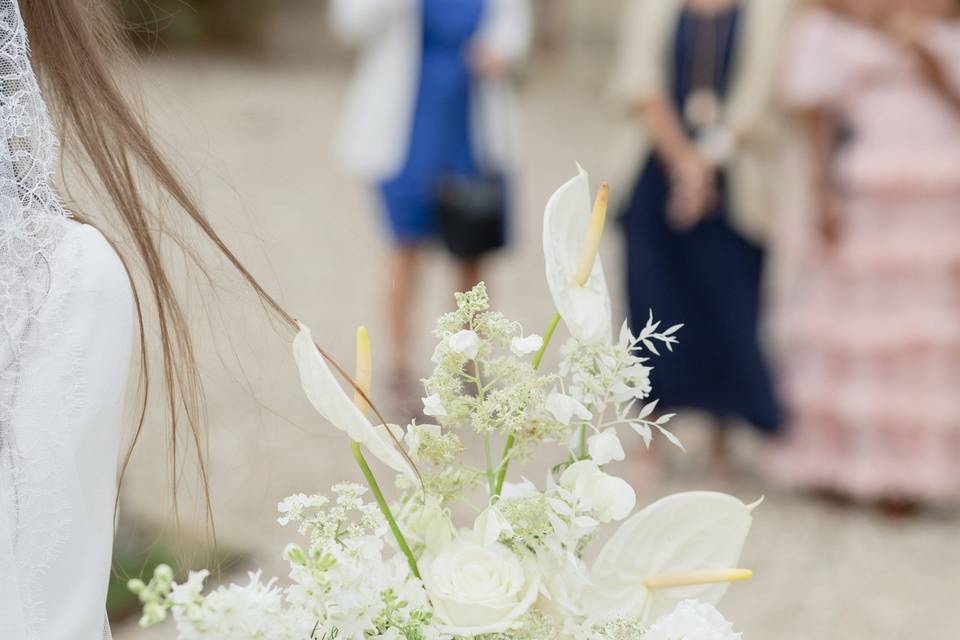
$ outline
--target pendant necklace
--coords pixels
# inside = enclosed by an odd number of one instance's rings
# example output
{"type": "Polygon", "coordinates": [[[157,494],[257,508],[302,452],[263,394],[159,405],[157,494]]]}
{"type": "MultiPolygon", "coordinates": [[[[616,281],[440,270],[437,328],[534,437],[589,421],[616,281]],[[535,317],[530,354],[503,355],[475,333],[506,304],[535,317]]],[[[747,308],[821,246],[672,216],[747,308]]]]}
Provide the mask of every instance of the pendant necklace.
{"type": "Polygon", "coordinates": [[[683,118],[692,131],[698,146],[712,160],[721,163],[732,155],[734,142],[729,131],[722,123],[722,108],[719,88],[722,72],[723,54],[732,35],[734,19],[727,17],[716,17],[702,18],[698,16],[694,19],[693,54],[689,60],[687,76],[690,80],[690,87],[682,108],[683,118]]]}

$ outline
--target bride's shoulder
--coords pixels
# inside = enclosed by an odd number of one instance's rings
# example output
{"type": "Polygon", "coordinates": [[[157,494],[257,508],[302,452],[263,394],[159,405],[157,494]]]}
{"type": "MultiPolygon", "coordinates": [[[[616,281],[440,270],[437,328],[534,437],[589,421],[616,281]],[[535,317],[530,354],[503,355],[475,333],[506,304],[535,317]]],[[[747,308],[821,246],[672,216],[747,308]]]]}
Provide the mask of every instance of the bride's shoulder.
{"type": "Polygon", "coordinates": [[[80,287],[87,290],[104,293],[111,292],[126,296],[130,289],[130,281],[125,267],[114,247],[98,228],[71,220],[66,223],[64,244],[69,256],[63,256],[72,264],[66,265],[74,274],[80,287]]]}

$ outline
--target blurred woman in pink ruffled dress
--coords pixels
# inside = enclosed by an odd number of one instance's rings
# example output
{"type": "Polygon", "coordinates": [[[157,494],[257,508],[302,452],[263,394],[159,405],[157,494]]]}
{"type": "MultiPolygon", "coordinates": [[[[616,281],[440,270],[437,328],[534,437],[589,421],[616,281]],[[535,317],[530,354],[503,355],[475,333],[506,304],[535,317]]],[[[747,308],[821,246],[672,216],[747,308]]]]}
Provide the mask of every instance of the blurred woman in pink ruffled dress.
{"type": "Polygon", "coordinates": [[[839,0],[808,10],[796,24],[784,74],[784,101],[805,117],[811,144],[813,198],[801,225],[792,225],[787,242],[795,250],[807,230],[796,282],[783,297],[776,316],[784,353],[782,373],[792,426],[787,441],[771,460],[775,475],[793,485],[836,492],[855,498],[910,505],[960,494],[960,22],[957,18],[958,3],[933,0],[839,0]]]}

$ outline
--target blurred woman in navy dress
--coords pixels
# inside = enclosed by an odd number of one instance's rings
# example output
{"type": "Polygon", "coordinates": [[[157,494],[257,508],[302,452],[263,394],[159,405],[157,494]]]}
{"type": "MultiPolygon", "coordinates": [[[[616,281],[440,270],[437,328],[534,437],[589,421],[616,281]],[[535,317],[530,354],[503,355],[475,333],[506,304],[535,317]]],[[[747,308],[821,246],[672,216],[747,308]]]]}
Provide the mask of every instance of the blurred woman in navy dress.
{"type": "MultiPolygon", "coordinates": [[[[409,369],[409,314],[415,303],[417,267],[423,247],[438,236],[438,184],[446,178],[474,178],[486,174],[508,175],[513,164],[515,132],[508,74],[524,56],[529,46],[531,23],[529,0],[334,0],[331,6],[333,26],[343,40],[360,48],[358,66],[350,87],[337,140],[337,151],[344,166],[376,189],[389,227],[393,247],[387,300],[394,360],[393,378],[401,394],[412,392],[412,375],[409,369]]],[[[459,289],[468,289],[480,280],[477,258],[459,258],[459,289]]]]}
{"type": "MultiPolygon", "coordinates": [[[[652,380],[663,408],[700,410],[712,417],[719,428],[724,419],[739,418],[768,433],[779,428],[780,411],[758,336],[763,244],[769,216],[777,210],[778,168],[781,164],[783,127],[774,104],[775,73],[781,37],[791,11],[787,0],[635,0],[625,21],[616,88],[640,123],[632,166],[641,168],[623,208],[622,225],[627,247],[627,271],[631,321],[634,327],[644,322],[650,309],[664,324],[685,323],[678,348],[656,360],[652,380]]],[[[715,461],[722,464],[725,445],[724,430],[716,429],[715,461]]]]}

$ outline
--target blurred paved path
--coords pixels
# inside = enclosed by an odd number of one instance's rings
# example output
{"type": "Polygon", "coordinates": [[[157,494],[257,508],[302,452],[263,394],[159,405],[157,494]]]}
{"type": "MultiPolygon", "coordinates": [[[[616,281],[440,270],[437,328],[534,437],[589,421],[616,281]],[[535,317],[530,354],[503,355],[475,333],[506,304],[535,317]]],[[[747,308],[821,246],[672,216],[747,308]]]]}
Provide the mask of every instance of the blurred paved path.
{"type": "MultiPolygon", "coordinates": [[[[178,163],[223,231],[251,267],[343,362],[351,362],[354,330],[360,322],[369,325],[378,362],[384,362],[385,324],[381,314],[385,240],[364,189],[338,172],[327,150],[344,81],[337,71],[271,68],[202,59],[150,64],[147,72],[147,92],[159,133],[178,154],[178,163]]],[[[721,607],[748,640],[943,640],[960,634],[960,521],[944,515],[891,523],[865,510],[850,510],[775,492],[749,474],[724,484],[703,477],[699,470],[702,459],[701,433],[691,424],[680,433],[693,443],[689,457],[669,456],[670,481],[639,488],[647,497],[691,487],[726,489],[750,501],[766,493],[742,564],[756,569],[756,579],[733,589],[721,607]]],[[[247,298],[237,303],[238,284],[223,290],[220,316],[233,342],[203,343],[203,364],[209,376],[212,464],[211,483],[220,540],[229,547],[250,552],[255,563],[282,577],[283,566],[278,557],[289,535],[274,522],[276,501],[293,492],[324,491],[335,478],[356,478],[341,438],[320,426],[299,392],[287,344],[269,328],[247,298]],[[259,402],[237,381],[245,375],[259,402]],[[239,375],[234,352],[245,370],[239,375]]],[[[604,167],[615,131],[607,113],[593,110],[597,87],[556,79],[528,86],[522,102],[526,152],[513,249],[493,268],[489,281],[498,308],[537,332],[550,316],[539,247],[539,217],[548,194],[573,173],[575,160],[590,168],[604,167]]],[[[154,423],[140,446],[124,492],[124,517],[143,522],[162,522],[170,513],[164,500],[163,442],[154,423]]],[[[449,306],[453,277],[443,256],[435,255],[426,270],[417,319],[423,337],[417,347],[427,363],[431,320],[449,306]]],[[[605,264],[621,309],[620,246],[612,228],[604,252],[605,264]]],[[[115,629],[118,640],[172,638],[171,628],[147,633],[128,625],[115,629]]],[[[741,436],[738,450],[745,459],[757,454],[757,444],[741,436]]],[[[201,300],[197,298],[193,316],[202,325],[201,300]]],[[[381,375],[375,391],[386,387],[381,375]]]]}

